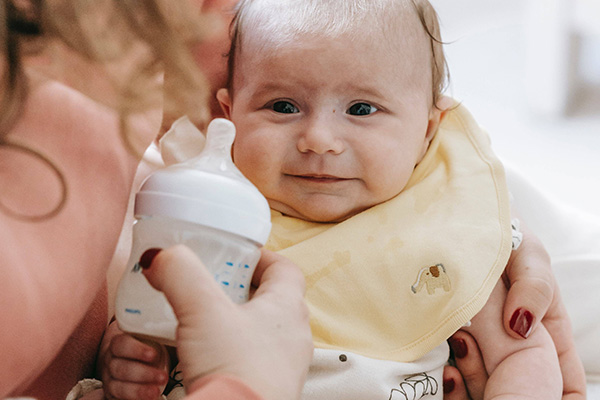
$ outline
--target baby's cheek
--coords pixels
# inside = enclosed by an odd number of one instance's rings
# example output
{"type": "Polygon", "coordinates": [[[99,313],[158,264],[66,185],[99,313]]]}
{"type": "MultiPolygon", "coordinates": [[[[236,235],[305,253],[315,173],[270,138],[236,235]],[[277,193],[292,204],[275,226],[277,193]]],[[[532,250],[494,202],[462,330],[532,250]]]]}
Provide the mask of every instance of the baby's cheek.
{"type": "Polygon", "coordinates": [[[406,174],[387,174],[389,175],[381,174],[371,180],[370,190],[372,194],[377,200],[378,203],[388,200],[403,192],[410,177],[410,173],[406,174]]]}
{"type": "Polygon", "coordinates": [[[256,173],[258,169],[272,168],[279,164],[277,160],[281,151],[274,142],[274,140],[256,135],[245,135],[239,133],[237,138],[234,143],[233,150],[233,154],[234,162],[243,173],[256,173]]]}
{"type": "Polygon", "coordinates": [[[253,154],[248,152],[236,152],[234,148],[234,162],[237,167],[242,173],[248,179],[261,190],[261,186],[266,178],[264,173],[267,169],[263,157],[260,157],[260,154],[256,153],[253,154]]]}

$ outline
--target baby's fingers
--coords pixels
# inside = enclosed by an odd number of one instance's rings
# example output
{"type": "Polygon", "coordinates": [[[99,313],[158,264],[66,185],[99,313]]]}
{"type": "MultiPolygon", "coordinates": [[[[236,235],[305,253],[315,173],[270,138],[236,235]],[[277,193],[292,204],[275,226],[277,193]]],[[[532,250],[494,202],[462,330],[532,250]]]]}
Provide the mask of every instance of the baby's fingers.
{"type": "Polygon", "coordinates": [[[132,399],[147,400],[154,400],[158,399],[166,386],[168,380],[168,376],[165,370],[137,361],[115,357],[111,356],[106,358],[105,365],[102,374],[103,385],[106,398],[110,400],[127,400],[132,399]]]}
{"type": "Polygon", "coordinates": [[[168,379],[168,375],[166,371],[146,364],[125,359],[117,358],[113,358],[109,361],[108,372],[112,380],[134,383],[145,384],[153,384],[158,386],[162,386],[166,385],[168,379]]]}
{"type": "Polygon", "coordinates": [[[110,347],[110,352],[113,358],[121,358],[135,360],[158,366],[164,361],[165,354],[161,345],[146,342],[142,342],[127,334],[122,334],[114,337],[111,342],[110,347]]]}
{"type": "Polygon", "coordinates": [[[111,400],[127,400],[132,399],[147,400],[155,400],[159,398],[168,380],[167,366],[168,358],[165,347],[154,343],[144,343],[126,334],[121,334],[112,338],[109,353],[105,359],[102,375],[106,397],[111,400]]]}
{"type": "Polygon", "coordinates": [[[160,399],[163,389],[157,385],[134,383],[115,380],[112,380],[104,384],[106,398],[112,400],[156,400],[160,399]]]}

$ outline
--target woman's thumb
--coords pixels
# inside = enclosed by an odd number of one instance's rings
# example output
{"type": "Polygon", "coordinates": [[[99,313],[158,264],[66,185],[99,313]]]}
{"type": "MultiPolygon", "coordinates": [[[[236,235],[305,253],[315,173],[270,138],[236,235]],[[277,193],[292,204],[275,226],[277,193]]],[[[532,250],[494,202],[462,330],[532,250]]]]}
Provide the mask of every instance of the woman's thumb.
{"type": "Polygon", "coordinates": [[[142,255],[141,264],[146,278],[153,287],[164,293],[178,318],[185,312],[196,313],[203,307],[210,307],[215,301],[222,304],[230,299],[223,292],[197,255],[187,247],[183,245],[177,245],[163,250],[151,249],[142,255]],[[146,255],[146,262],[142,261],[146,255]]]}

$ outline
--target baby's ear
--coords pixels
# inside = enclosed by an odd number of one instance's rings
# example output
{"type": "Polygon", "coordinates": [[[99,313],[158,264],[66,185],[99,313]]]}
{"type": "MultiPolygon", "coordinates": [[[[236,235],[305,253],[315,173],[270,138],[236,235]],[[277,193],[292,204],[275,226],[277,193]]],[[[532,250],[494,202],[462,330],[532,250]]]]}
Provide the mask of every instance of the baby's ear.
{"type": "Polygon", "coordinates": [[[432,140],[439,127],[440,124],[448,110],[452,107],[454,103],[453,99],[447,96],[441,96],[434,106],[430,110],[429,120],[426,137],[429,143],[432,140]]]}
{"type": "Polygon", "coordinates": [[[216,95],[217,99],[226,118],[230,119],[231,115],[231,108],[232,104],[228,89],[224,88],[222,88],[217,91],[216,95]]]}
{"type": "Polygon", "coordinates": [[[421,156],[419,159],[419,163],[422,158],[423,158],[427,151],[431,142],[435,136],[440,124],[444,117],[446,113],[452,106],[454,101],[451,97],[443,96],[437,101],[436,105],[432,106],[429,115],[429,119],[421,156]]]}

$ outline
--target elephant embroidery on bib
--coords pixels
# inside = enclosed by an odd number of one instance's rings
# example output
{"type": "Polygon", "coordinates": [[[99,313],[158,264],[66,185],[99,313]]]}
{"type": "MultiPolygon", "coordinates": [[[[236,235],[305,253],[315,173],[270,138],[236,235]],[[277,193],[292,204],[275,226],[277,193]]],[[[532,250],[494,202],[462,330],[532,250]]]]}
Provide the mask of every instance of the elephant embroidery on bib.
{"type": "Polygon", "coordinates": [[[436,265],[423,268],[419,271],[416,281],[411,287],[411,289],[415,294],[422,290],[424,286],[425,286],[429,295],[435,294],[436,289],[441,288],[446,292],[450,292],[451,286],[450,280],[446,272],[445,267],[441,264],[436,264],[436,265]]]}

